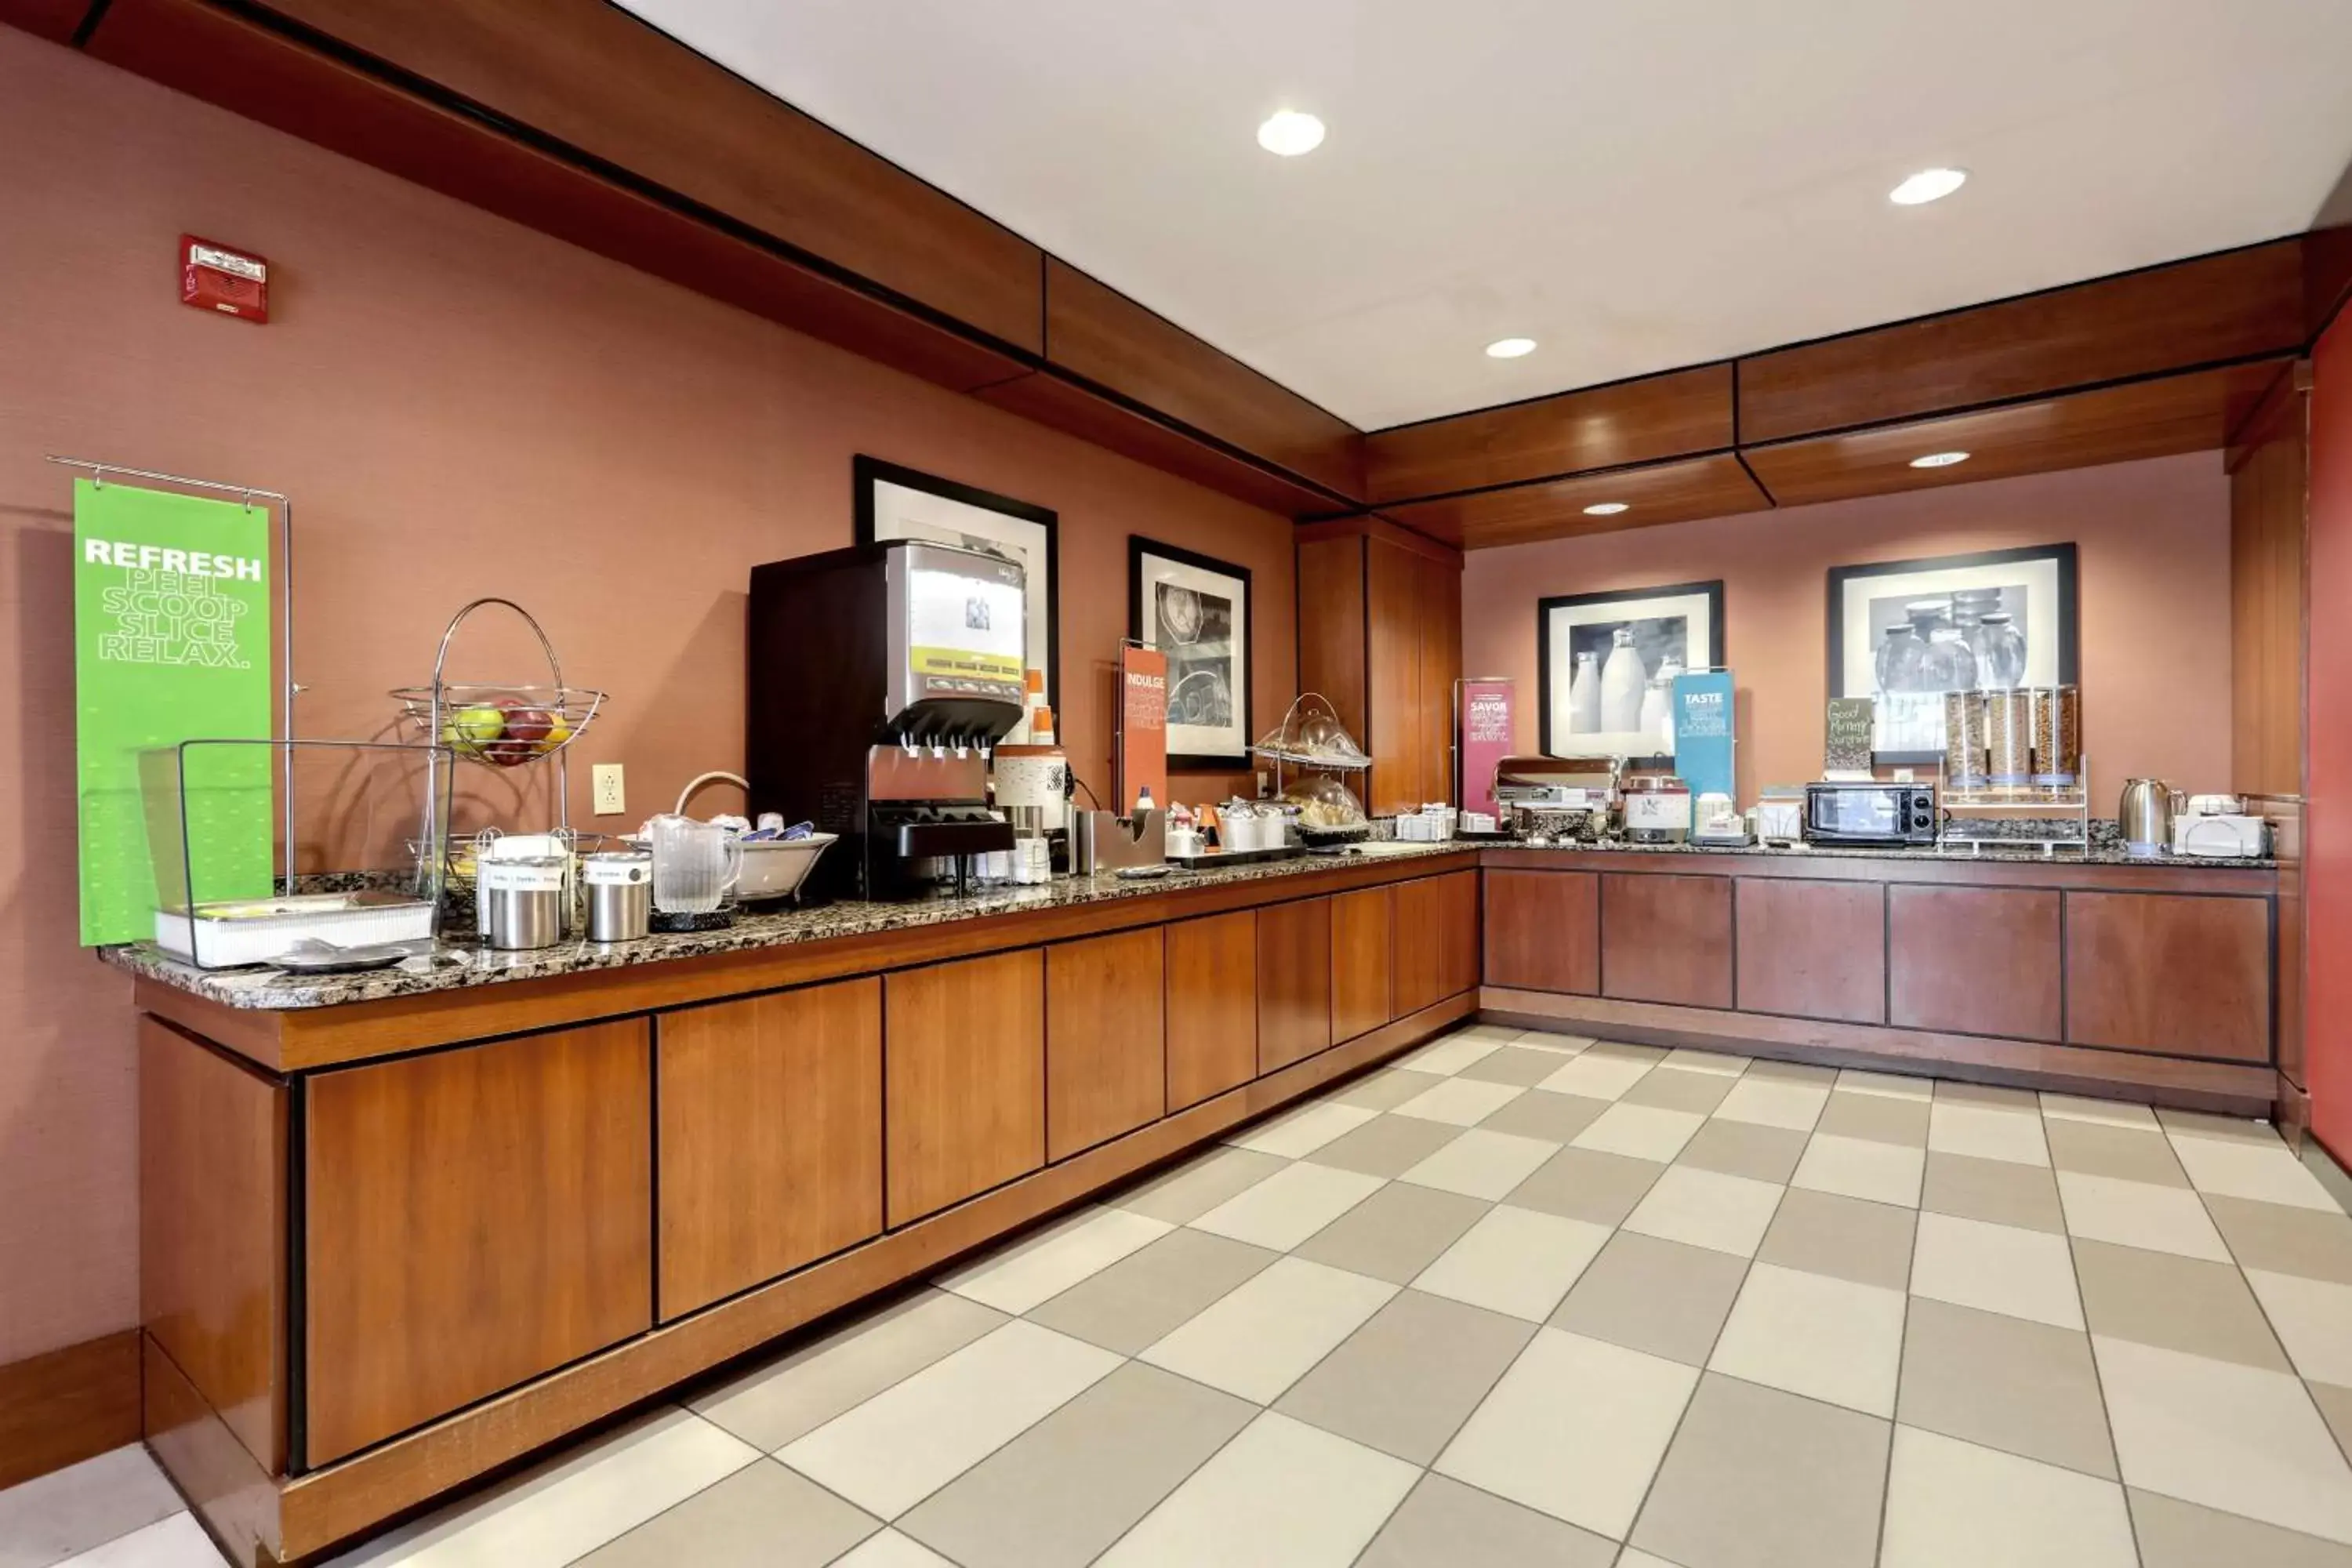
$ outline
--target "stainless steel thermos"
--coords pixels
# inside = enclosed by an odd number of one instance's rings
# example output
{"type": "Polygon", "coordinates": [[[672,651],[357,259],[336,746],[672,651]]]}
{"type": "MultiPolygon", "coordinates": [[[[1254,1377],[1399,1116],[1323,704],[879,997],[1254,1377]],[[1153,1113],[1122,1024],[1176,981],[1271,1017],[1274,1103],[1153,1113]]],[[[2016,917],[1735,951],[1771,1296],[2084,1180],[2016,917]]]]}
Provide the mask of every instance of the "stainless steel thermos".
{"type": "Polygon", "coordinates": [[[606,942],[635,941],[647,935],[652,908],[652,855],[646,850],[599,852],[583,858],[583,878],[588,903],[587,933],[591,942],[606,942]]]}

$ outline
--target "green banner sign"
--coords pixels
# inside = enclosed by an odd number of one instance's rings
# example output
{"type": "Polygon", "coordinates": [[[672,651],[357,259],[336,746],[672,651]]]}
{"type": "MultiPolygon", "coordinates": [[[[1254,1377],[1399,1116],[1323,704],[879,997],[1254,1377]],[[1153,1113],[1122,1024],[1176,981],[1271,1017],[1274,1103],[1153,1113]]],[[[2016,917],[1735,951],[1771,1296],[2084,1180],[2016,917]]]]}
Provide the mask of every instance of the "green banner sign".
{"type": "Polygon", "coordinates": [[[190,739],[268,740],[274,691],[269,589],[271,520],[267,509],[85,479],[75,488],[75,601],[81,942],[89,945],[152,939],[157,901],[263,898],[274,891],[270,746],[207,747],[192,757],[184,781],[144,753],[190,739]],[[187,870],[183,869],[179,795],[185,795],[187,870]],[[157,785],[153,798],[142,798],[142,772],[157,785]]]}

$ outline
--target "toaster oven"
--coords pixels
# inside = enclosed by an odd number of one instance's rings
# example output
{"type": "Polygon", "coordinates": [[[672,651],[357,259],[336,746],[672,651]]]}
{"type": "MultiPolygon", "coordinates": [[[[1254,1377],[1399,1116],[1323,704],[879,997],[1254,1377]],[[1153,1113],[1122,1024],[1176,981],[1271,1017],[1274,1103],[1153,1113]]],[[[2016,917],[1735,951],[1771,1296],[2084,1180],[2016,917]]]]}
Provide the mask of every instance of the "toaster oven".
{"type": "Polygon", "coordinates": [[[1811,784],[1806,786],[1803,835],[1808,843],[1890,847],[1932,846],[1937,837],[1937,810],[1935,786],[1927,784],[1868,782],[1811,784]]]}

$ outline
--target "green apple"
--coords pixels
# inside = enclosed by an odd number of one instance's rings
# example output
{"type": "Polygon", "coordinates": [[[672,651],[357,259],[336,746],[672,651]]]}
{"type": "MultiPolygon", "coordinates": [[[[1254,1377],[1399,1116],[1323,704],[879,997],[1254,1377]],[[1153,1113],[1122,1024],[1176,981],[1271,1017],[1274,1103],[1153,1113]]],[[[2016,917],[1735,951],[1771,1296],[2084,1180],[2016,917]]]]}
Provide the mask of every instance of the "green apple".
{"type": "Polygon", "coordinates": [[[498,707],[487,705],[475,705],[457,710],[446,720],[441,739],[457,753],[467,756],[479,756],[487,744],[499,739],[504,731],[505,716],[498,707]]]}

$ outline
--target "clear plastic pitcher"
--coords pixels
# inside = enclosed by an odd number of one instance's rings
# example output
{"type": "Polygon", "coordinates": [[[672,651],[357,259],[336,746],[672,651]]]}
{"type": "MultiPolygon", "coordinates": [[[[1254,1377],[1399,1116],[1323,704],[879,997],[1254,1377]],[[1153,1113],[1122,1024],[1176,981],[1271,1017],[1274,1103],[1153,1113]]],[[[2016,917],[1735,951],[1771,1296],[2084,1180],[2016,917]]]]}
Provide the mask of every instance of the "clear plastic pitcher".
{"type": "Polygon", "coordinates": [[[740,882],[743,849],[734,829],[674,814],[654,816],[647,826],[653,861],[653,903],[658,912],[696,915],[718,910],[740,882]]]}

